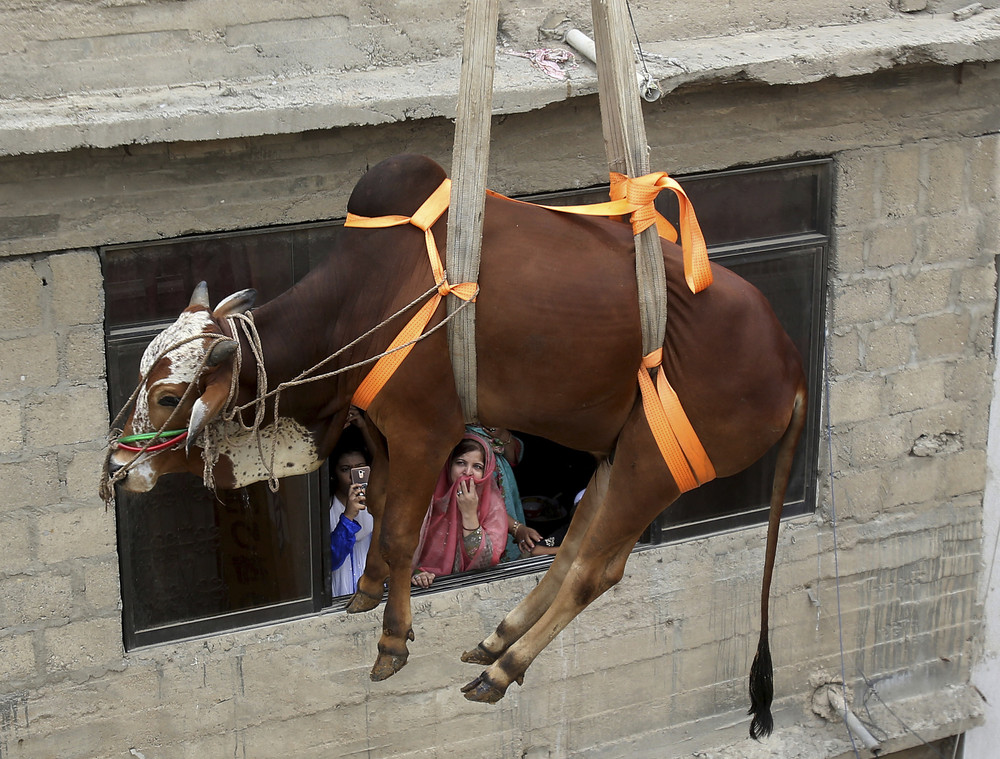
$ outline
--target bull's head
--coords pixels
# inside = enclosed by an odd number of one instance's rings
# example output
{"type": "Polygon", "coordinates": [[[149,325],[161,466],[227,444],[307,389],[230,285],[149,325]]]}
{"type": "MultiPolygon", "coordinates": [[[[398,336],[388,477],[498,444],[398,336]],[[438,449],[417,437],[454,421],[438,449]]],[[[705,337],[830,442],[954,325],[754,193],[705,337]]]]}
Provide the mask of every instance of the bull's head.
{"type": "Polygon", "coordinates": [[[204,474],[217,487],[234,488],[272,477],[280,467],[279,477],[316,469],[318,457],[313,437],[305,428],[288,419],[279,419],[251,433],[238,422],[222,417],[233,389],[234,355],[239,349],[238,341],[225,337],[221,325],[226,318],[245,312],[253,306],[256,292],[246,289],[223,300],[214,310],[210,310],[207,287],[202,281],[177,321],[157,336],[145,350],[140,363],[140,385],[131,415],[108,460],[108,473],[129,491],[144,492],[153,488],[161,474],[181,472],[204,474]],[[272,443],[281,442],[277,461],[263,462],[261,453],[279,448],[272,443]]]}

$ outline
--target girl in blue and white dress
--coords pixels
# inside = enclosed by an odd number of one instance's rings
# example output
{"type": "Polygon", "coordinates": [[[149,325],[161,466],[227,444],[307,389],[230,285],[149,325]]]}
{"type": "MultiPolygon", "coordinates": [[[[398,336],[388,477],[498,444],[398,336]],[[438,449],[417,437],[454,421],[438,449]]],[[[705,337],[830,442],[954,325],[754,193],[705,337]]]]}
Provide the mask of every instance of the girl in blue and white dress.
{"type": "Polygon", "coordinates": [[[364,571],[367,553],[370,545],[373,527],[373,518],[366,508],[364,486],[351,484],[351,468],[368,465],[366,455],[361,449],[347,449],[341,451],[331,466],[331,484],[333,491],[330,512],[331,538],[331,588],[333,597],[351,595],[357,590],[357,583],[364,571]]]}

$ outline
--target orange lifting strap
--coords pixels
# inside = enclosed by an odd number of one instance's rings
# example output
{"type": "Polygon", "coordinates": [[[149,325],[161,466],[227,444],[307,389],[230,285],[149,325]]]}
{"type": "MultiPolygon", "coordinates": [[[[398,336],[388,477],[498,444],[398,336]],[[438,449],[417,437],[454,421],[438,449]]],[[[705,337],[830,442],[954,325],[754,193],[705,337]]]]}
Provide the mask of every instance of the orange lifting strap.
{"type": "Polygon", "coordinates": [[[439,292],[429,299],[404,327],[387,349],[387,354],[380,358],[355,392],[351,403],[366,410],[378,393],[409,353],[413,346],[408,345],[422,334],[442,298],[450,292],[465,300],[474,300],[478,289],[477,283],[465,283],[453,286],[448,283],[432,231],[433,226],[448,207],[450,199],[451,180],[446,178],[411,217],[399,216],[363,217],[349,212],[344,227],[379,228],[411,224],[424,231],[427,252],[435,281],[439,292]]]}
{"type": "MultiPolygon", "coordinates": [[[[583,215],[614,217],[629,215],[634,236],[656,223],[659,236],[676,243],[679,236],[673,225],[656,210],[653,201],[661,190],[668,189],[676,194],[679,206],[680,235],[684,261],[685,280],[693,293],[701,292],[713,282],[708,258],[706,244],[692,204],[681,186],[664,172],[658,172],[631,179],[614,171],[610,173],[610,190],[611,202],[565,206],[540,206],[550,210],[583,215]]],[[[520,202],[497,193],[487,190],[490,195],[520,202]]]]}
{"type": "MultiPolygon", "coordinates": [[[[681,186],[663,172],[636,178],[611,173],[611,202],[576,206],[542,206],[553,211],[600,216],[630,216],[634,234],[638,234],[655,223],[660,236],[676,243],[678,234],[671,224],[656,211],[652,201],[662,189],[669,189],[677,195],[680,208],[680,224],[686,283],[695,294],[708,287],[712,281],[705,242],[692,206],[681,186]]],[[[438,291],[405,326],[389,347],[389,353],[378,360],[355,393],[351,403],[365,410],[410,351],[412,345],[393,350],[420,337],[443,296],[452,293],[464,300],[474,300],[478,289],[477,283],[448,284],[431,228],[449,206],[451,181],[446,178],[412,217],[390,215],[371,218],[349,213],[344,227],[379,228],[411,224],[424,231],[428,255],[438,291]]],[[[649,372],[662,363],[662,348],[643,358],[638,377],[645,414],[661,454],[681,492],[686,492],[714,478],[715,471],[663,370],[658,373],[655,386],[649,372]]],[[[504,197],[487,189],[489,195],[504,197]]]]}

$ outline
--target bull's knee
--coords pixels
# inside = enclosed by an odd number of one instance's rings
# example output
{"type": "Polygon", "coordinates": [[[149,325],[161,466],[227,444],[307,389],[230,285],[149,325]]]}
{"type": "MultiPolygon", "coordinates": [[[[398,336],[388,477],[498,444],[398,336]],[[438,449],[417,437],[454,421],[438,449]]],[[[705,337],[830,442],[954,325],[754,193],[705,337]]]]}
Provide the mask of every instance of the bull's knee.
{"type": "Polygon", "coordinates": [[[590,569],[579,572],[571,586],[574,601],[582,607],[586,607],[601,595],[620,581],[624,575],[624,562],[614,561],[603,567],[590,569]]]}

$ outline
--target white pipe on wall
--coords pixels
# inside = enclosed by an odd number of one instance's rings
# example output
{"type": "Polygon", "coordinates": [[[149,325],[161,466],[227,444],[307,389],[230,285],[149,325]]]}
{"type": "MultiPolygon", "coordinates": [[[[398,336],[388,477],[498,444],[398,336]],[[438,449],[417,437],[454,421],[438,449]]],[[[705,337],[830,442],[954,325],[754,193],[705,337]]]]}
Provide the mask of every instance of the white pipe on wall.
{"type": "Polygon", "coordinates": [[[881,744],[871,734],[854,713],[849,709],[842,692],[842,685],[831,684],[826,687],[826,697],[834,712],[844,719],[850,731],[863,742],[866,748],[874,752],[881,750],[881,744]]]}
{"type": "MultiPolygon", "coordinates": [[[[592,38],[577,28],[570,27],[564,36],[565,42],[571,46],[591,62],[597,64],[596,43],[592,38]]],[[[660,98],[662,93],[655,79],[650,75],[636,72],[637,82],[641,97],[648,102],[653,102],[660,98]]]]}

